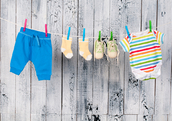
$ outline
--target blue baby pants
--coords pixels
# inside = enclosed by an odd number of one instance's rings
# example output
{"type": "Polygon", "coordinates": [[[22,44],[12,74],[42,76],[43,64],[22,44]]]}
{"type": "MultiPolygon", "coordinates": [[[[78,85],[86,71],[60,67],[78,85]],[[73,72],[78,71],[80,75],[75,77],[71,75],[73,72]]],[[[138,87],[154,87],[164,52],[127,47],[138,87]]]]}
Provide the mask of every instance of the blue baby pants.
{"type": "Polygon", "coordinates": [[[46,37],[44,32],[40,32],[35,30],[28,29],[26,28],[24,32],[22,26],[19,33],[18,33],[16,41],[13,52],[10,65],[10,72],[15,73],[13,74],[19,75],[29,60],[34,64],[38,80],[50,80],[50,79],[52,72],[52,51],[51,38],[51,34],[47,34],[47,37],[46,37]]]}

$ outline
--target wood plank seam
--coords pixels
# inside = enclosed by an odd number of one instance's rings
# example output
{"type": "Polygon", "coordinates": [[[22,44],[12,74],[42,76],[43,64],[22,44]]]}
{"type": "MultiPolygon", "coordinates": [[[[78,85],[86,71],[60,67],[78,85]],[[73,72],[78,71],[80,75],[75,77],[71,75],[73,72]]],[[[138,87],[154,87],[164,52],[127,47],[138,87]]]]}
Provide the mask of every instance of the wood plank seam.
{"type": "Polygon", "coordinates": [[[158,23],[158,0],[157,0],[156,13],[156,29],[157,31],[158,23]]]}
{"type": "MultiPolygon", "coordinates": [[[[15,76],[15,121],[16,119],[16,74],[15,76]]],[[[17,23],[17,0],[15,2],[15,23],[17,23]]],[[[15,38],[17,38],[17,26],[15,26],[15,38]]],[[[16,42],[16,39],[15,40],[16,42]]]]}
{"type": "MultiPolygon", "coordinates": [[[[63,70],[64,72],[63,67],[63,63],[64,57],[62,52],[61,55],[61,121],[63,120],[62,117],[63,113],[62,115],[63,111],[63,72],[64,74],[63,70]]],[[[63,12],[64,8],[64,0],[62,3],[62,15],[64,14],[64,10],[63,12]]],[[[63,25],[64,16],[62,16],[62,35],[63,33],[63,28],[64,30],[63,25]]]]}
{"type": "MultiPolygon", "coordinates": [[[[45,121],[47,121],[47,115],[50,115],[47,113],[49,113],[47,109],[47,99],[45,102],[45,121]]],[[[47,9],[48,7],[47,0],[46,1],[46,9],[45,7],[46,11],[45,15],[46,13],[45,17],[46,19],[45,20],[45,24],[47,24],[47,20],[48,22],[47,17],[48,10],[47,9]]],[[[47,81],[46,79],[46,84],[45,85],[46,89],[45,93],[46,93],[46,100],[48,96],[47,95],[48,95],[47,91],[48,87],[47,89],[48,85],[47,87],[47,81]]],[[[52,75],[51,74],[51,76],[52,76],[52,75]]]]}
{"type": "MultiPolygon", "coordinates": [[[[32,65],[30,61],[30,121],[31,121],[32,115],[31,117],[32,111],[32,65]]],[[[31,14],[31,17],[30,15],[31,21],[31,25],[30,25],[32,29],[32,18],[33,20],[32,15],[32,7],[33,1],[31,0],[31,12],[30,10],[31,14]]]]}
{"type": "MultiPolygon", "coordinates": [[[[31,100],[32,96],[32,66],[30,62],[30,121],[31,121],[32,115],[31,117],[32,107],[32,98],[31,100]]],[[[32,0],[31,1],[31,17],[30,15],[31,21],[31,29],[32,27],[32,0]]]]}
{"type": "MultiPolygon", "coordinates": [[[[78,121],[78,117],[77,119],[78,115],[78,111],[77,113],[78,106],[77,102],[78,96],[77,89],[78,91],[78,86],[77,85],[79,84],[78,81],[78,72],[79,74],[78,69],[79,68],[78,65],[79,60],[78,62],[79,56],[79,50],[78,46],[79,42],[77,41],[77,65],[76,63],[77,67],[76,76],[76,110],[75,108],[76,114],[76,121],[78,121]]],[[[79,4],[80,4],[79,0],[77,0],[77,4],[78,2],[77,7],[77,36],[79,35],[79,4]]],[[[78,41],[79,37],[77,37],[77,38],[78,41]]]]}
{"type": "MultiPolygon", "coordinates": [[[[1,80],[1,74],[2,76],[1,71],[0,69],[0,104],[1,102],[1,94],[2,96],[1,87],[2,87],[1,80]]],[[[0,48],[1,46],[1,20],[0,22],[0,48]]],[[[1,48],[0,50],[0,68],[1,66],[1,48]]],[[[0,105],[0,121],[1,121],[1,103],[0,105]]],[[[0,17],[1,15],[1,0],[0,1],[0,17]]]]}
{"type": "MultiPolygon", "coordinates": [[[[143,7],[142,9],[143,0],[141,0],[141,17],[140,15],[141,19],[140,26],[140,31],[142,31],[142,11],[143,7]]],[[[139,100],[140,100],[140,99],[139,98],[139,100]]]]}
{"type": "Polygon", "coordinates": [[[156,79],[155,79],[154,92],[154,113],[155,115],[155,111],[156,99],[156,79]]]}

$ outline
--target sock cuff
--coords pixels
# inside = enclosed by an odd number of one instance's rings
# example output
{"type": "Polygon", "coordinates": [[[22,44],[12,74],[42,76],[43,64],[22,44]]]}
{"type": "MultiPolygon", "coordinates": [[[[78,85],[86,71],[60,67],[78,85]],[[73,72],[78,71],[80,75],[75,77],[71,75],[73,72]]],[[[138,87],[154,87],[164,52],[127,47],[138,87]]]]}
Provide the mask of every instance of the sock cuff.
{"type": "Polygon", "coordinates": [[[79,42],[84,42],[89,42],[89,39],[87,38],[86,37],[84,41],[83,40],[83,38],[79,38],[79,42]]]}
{"type": "Polygon", "coordinates": [[[72,40],[72,37],[69,37],[69,40],[67,40],[67,38],[68,37],[64,36],[61,38],[68,41],[73,41],[72,40]]]}

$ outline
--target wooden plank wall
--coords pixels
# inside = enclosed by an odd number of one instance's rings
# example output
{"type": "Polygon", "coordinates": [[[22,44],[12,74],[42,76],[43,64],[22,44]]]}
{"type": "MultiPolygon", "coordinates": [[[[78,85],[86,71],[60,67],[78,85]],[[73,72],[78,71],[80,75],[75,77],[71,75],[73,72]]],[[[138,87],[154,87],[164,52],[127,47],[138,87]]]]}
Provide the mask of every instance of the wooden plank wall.
{"type": "MultiPolygon", "coordinates": [[[[91,61],[86,61],[79,54],[79,37],[72,37],[72,50],[74,55],[72,59],[67,59],[61,52],[61,35],[52,35],[51,39],[53,51],[52,68],[52,72],[51,81],[38,81],[34,67],[30,61],[19,76],[17,76],[9,72],[10,66],[10,62],[17,34],[21,26],[16,26],[12,23],[1,20],[0,27],[0,43],[1,47],[0,52],[0,101],[0,121],[172,121],[172,95],[171,72],[171,58],[172,6],[172,0],[0,0],[0,13],[1,17],[15,23],[22,25],[27,17],[27,27],[38,30],[44,31],[44,24],[47,23],[49,32],[67,34],[68,27],[71,26],[71,35],[82,36],[82,30],[86,27],[86,37],[98,36],[98,31],[101,31],[103,37],[109,37],[112,30],[114,34],[114,37],[118,42],[125,37],[126,33],[125,28],[126,24],[129,28],[130,32],[136,32],[146,30],[149,26],[149,20],[151,20],[153,28],[165,33],[165,43],[161,46],[163,59],[162,74],[156,80],[142,81],[136,79],[132,73],[129,64],[129,54],[124,52],[119,45],[120,52],[119,61],[112,59],[108,62],[105,55],[103,59],[94,61],[94,55],[91,61]]],[[[95,38],[89,38],[89,50],[93,55],[93,50],[95,38]]]]}

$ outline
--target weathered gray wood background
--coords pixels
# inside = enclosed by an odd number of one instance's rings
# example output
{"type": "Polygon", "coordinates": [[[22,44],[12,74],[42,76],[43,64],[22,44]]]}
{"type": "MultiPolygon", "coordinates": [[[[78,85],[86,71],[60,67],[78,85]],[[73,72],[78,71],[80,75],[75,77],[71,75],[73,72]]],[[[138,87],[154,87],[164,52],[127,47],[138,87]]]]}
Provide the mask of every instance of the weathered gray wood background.
{"type": "MultiPolygon", "coordinates": [[[[172,107],[171,103],[172,99],[171,68],[171,54],[172,24],[168,24],[172,21],[172,0],[47,0],[1,0],[1,17],[10,21],[23,25],[26,18],[28,19],[27,26],[36,30],[45,31],[44,26],[47,22],[49,32],[67,34],[68,27],[71,26],[71,35],[77,35],[82,36],[82,30],[86,27],[86,37],[94,36],[98,38],[98,31],[102,30],[102,37],[110,36],[110,31],[113,31],[114,35],[118,42],[126,36],[125,25],[129,27],[129,32],[136,32],[144,30],[149,27],[148,23],[151,19],[153,28],[165,33],[165,41],[162,47],[163,63],[161,76],[155,80],[141,81],[135,79],[130,70],[128,53],[124,53],[121,47],[119,46],[120,51],[119,62],[115,59],[111,59],[109,63],[105,57],[100,60],[96,60],[86,61],[79,55],[78,38],[73,38],[72,49],[74,54],[73,58],[69,60],[64,57],[60,50],[61,44],[61,36],[57,35],[52,35],[53,57],[53,64],[51,81],[38,81],[33,64],[29,62],[24,69],[20,76],[16,76],[9,72],[10,66],[10,61],[13,49],[15,43],[15,39],[20,27],[5,21],[1,20],[0,26],[1,40],[1,59],[0,63],[1,67],[0,94],[0,120],[3,121],[172,121],[172,107]]],[[[89,39],[89,49],[93,54],[93,46],[95,39],[89,39]]]]}

